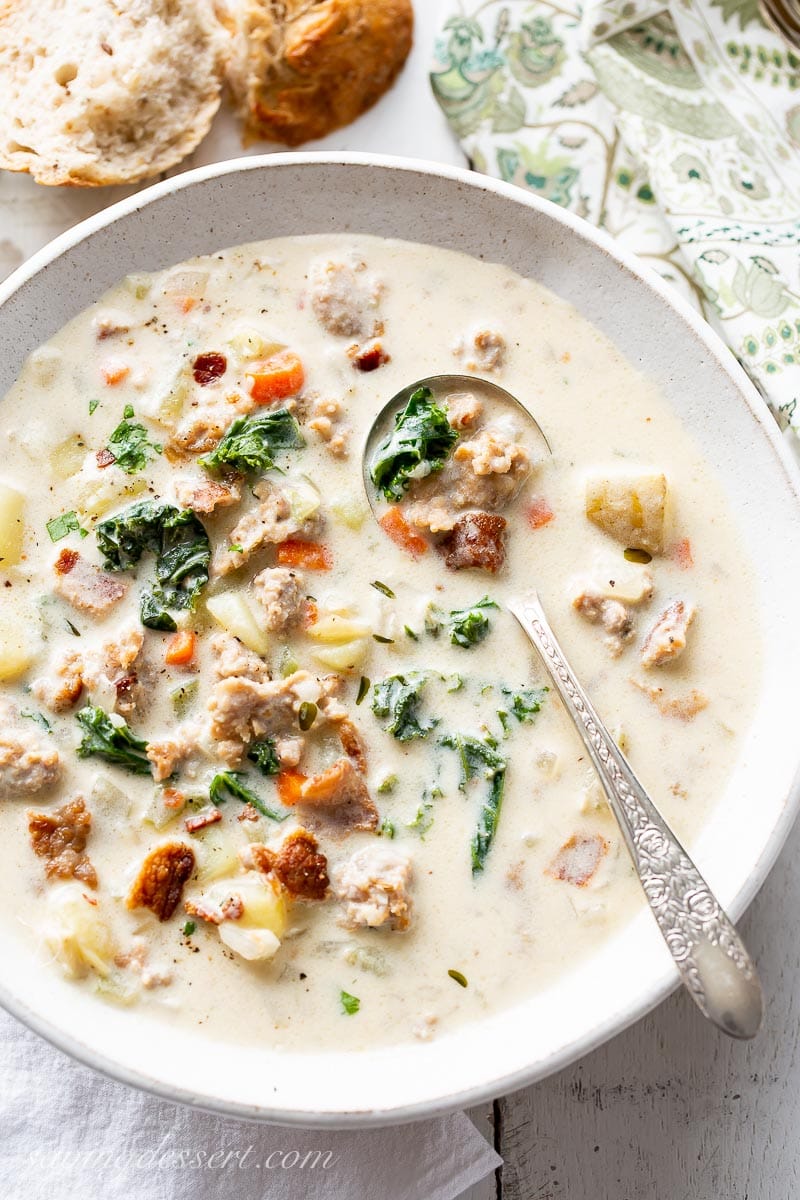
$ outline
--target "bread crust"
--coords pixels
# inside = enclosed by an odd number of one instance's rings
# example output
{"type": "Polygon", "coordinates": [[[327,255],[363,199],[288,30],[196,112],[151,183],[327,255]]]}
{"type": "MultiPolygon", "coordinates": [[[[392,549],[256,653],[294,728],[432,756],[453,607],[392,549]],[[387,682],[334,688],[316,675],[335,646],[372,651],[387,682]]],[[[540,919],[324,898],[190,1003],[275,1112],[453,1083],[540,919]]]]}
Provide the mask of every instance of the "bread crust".
{"type": "Polygon", "coordinates": [[[87,187],[138,182],[172,168],[194,149],[207,132],[220,103],[224,71],[230,51],[231,35],[218,19],[211,0],[130,0],[125,5],[103,0],[0,0],[0,168],[30,174],[42,185],[87,187]]]}
{"type": "Polygon", "coordinates": [[[294,146],[322,136],[355,120],[381,97],[393,83],[412,47],[413,11],[410,0],[245,0],[237,13],[237,34],[228,74],[232,95],[244,124],[244,144],[261,138],[294,146]]]}

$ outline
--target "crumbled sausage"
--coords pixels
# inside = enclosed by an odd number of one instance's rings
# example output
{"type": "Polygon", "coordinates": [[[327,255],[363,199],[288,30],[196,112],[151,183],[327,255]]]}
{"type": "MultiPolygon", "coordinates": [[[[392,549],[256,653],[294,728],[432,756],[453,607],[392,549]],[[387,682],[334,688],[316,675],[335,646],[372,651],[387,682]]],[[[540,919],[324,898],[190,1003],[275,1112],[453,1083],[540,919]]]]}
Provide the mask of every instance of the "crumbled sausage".
{"type": "Polygon", "coordinates": [[[209,644],[213,660],[213,673],[216,680],[243,676],[255,681],[266,681],[270,679],[269,667],[260,657],[246,647],[236,638],[226,632],[222,632],[212,637],[209,644]]]}
{"type": "Polygon", "coordinates": [[[361,774],[350,758],[340,757],[324,771],[305,780],[300,787],[300,804],[314,810],[314,818],[321,816],[323,823],[330,823],[342,829],[374,830],[378,823],[378,813],[361,774]]]}
{"type": "Polygon", "coordinates": [[[327,332],[340,337],[359,337],[371,332],[381,292],[381,287],[354,267],[344,262],[329,261],[313,263],[309,277],[311,306],[317,320],[327,332]]]}
{"type": "Polygon", "coordinates": [[[91,888],[97,887],[97,874],[85,850],[91,828],[92,819],[82,797],[77,797],[48,813],[32,811],[28,813],[28,826],[34,853],[45,860],[45,873],[48,878],[77,878],[91,888]]]}
{"type": "Polygon", "coordinates": [[[345,715],[336,725],[342,748],[347,756],[351,759],[357,768],[362,774],[366,772],[367,766],[366,752],[363,740],[357,728],[350,718],[345,715]]]}
{"type": "Polygon", "coordinates": [[[170,918],[180,902],[183,888],[195,869],[195,856],[191,847],[182,842],[169,842],[157,847],[149,853],[143,862],[126,902],[128,909],[146,907],[162,922],[170,918]]]}
{"type": "Polygon", "coordinates": [[[172,735],[159,739],[149,739],[145,753],[152,765],[154,779],[159,782],[169,778],[183,762],[200,748],[200,728],[197,722],[189,721],[177,726],[172,735]]]}
{"type": "Polygon", "coordinates": [[[687,633],[696,613],[695,606],[678,598],[671,602],[660,615],[645,637],[641,650],[641,660],[644,667],[661,666],[680,657],[686,647],[687,633]]]}
{"type": "Polygon", "coordinates": [[[191,508],[195,513],[203,515],[212,513],[219,509],[227,508],[239,502],[241,495],[240,487],[235,483],[222,483],[214,480],[194,478],[183,478],[175,481],[174,487],[176,500],[181,507],[191,508]]]}
{"type": "Polygon", "coordinates": [[[344,924],[351,929],[361,926],[376,928],[387,924],[393,929],[402,930],[408,928],[411,912],[411,901],[408,890],[411,874],[411,862],[402,852],[387,846],[362,848],[336,870],[334,881],[335,894],[345,903],[344,924]]]}
{"type": "Polygon", "coordinates": [[[461,392],[448,395],[446,399],[446,406],[448,421],[453,428],[460,430],[467,429],[474,425],[481,415],[483,410],[483,405],[480,399],[471,392],[461,392]]]}
{"type": "Polygon", "coordinates": [[[75,551],[63,549],[54,565],[56,576],[54,591],[74,607],[94,617],[104,617],[127,593],[129,584],[103,570],[99,566],[85,560],[75,551]]]}
{"type": "Polygon", "coordinates": [[[228,536],[228,543],[241,548],[233,552],[227,549],[227,545],[221,545],[213,559],[212,574],[225,575],[239,568],[257,551],[268,545],[276,545],[298,534],[310,535],[314,532],[317,523],[314,517],[304,520],[298,520],[292,516],[288,499],[280,490],[266,480],[261,480],[252,490],[261,503],[246,513],[234,527],[228,536]]]}
{"type": "Polygon", "coordinates": [[[266,738],[279,739],[297,733],[297,715],[300,704],[306,699],[315,702],[320,698],[321,687],[307,671],[298,671],[284,679],[261,681],[238,675],[222,679],[215,685],[207,705],[210,721],[210,735],[219,756],[231,765],[237,765],[250,741],[266,738]]]}
{"type": "Polygon", "coordinates": [[[305,602],[302,587],[302,576],[297,572],[287,568],[274,567],[265,569],[253,578],[253,592],[264,613],[263,625],[266,630],[273,632],[280,632],[299,622],[305,613],[305,602]]]}
{"type": "Polygon", "coordinates": [[[506,519],[499,515],[485,512],[472,512],[461,515],[438,547],[444,555],[446,567],[454,570],[477,567],[495,574],[502,567],[505,560],[505,539],[506,519]]]}
{"type": "Polygon", "coordinates": [[[318,851],[317,838],[307,830],[300,828],[289,834],[277,851],[261,843],[254,843],[244,848],[240,855],[243,865],[247,869],[256,869],[265,874],[273,874],[292,897],[310,900],[323,900],[327,893],[329,884],[326,856],[318,851]]]}
{"type": "Polygon", "coordinates": [[[617,600],[607,598],[587,587],[574,598],[572,603],[577,612],[591,623],[600,625],[608,635],[605,640],[611,651],[615,656],[619,655],[633,635],[633,622],[629,609],[617,600]]]}
{"type": "Polygon", "coordinates": [[[455,348],[456,354],[461,357],[467,370],[476,371],[492,372],[501,370],[505,363],[507,348],[505,338],[496,330],[483,329],[475,333],[472,339],[471,345],[461,341],[455,348]]]}
{"type": "Polygon", "coordinates": [[[34,728],[24,727],[15,708],[3,702],[0,706],[0,799],[34,794],[55,783],[61,775],[61,763],[58,751],[46,734],[40,736],[34,728]]]}

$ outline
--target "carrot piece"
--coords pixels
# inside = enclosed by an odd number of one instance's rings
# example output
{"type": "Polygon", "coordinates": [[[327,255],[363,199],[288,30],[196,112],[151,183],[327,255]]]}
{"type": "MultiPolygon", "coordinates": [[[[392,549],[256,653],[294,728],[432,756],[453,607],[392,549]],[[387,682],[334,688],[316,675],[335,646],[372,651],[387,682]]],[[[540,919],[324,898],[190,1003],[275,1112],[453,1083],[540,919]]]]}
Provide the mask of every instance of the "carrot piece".
{"type": "Polygon", "coordinates": [[[549,523],[554,519],[555,515],[547,500],[543,497],[537,496],[532,501],[527,510],[526,515],[528,523],[531,529],[537,530],[543,527],[549,523]]]}
{"type": "Polygon", "coordinates": [[[122,363],[116,362],[108,362],[101,367],[101,372],[104,382],[108,386],[115,386],[122,382],[130,373],[130,367],[122,363]]]}
{"type": "Polygon", "coordinates": [[[332,557],[329,550],[324,544],[293,539],[288,539],[277,545],[277,561],[278,565],[289,567],[301,567],[312,570],[329,570],[332,565],[332,557]]]}
{"type": "Polygon", "coordinates": [[[289,769],[280,772],[277,778],[277,794],[280,801],[284,806],[291,807],[297,804],[302,799],[302,787],[307,778],[305,774],[295,770],[289,769]]]}
{"type": "Polygon", "coordinates": [[[396,544],[416,558],[428,551],[428,542],[406,520],[398,507],[393,506],[379,520],[379,524],[387,536],[396,544]]]}
{"type": "Polygon", "coordinates": [[[187,665],[192,661],[196,648],[196,635],[191,630],[178,630],[171,637],[167,643],[165,654],[165,664],[170,665],[187,665]]]}
{"type": "Polygon", "coordinates": [[[672,559],[681,570],[688,570],[694,566],[694,561],[692,551],[691,544],[688,538],[683,538],[676,543],[672,548],[670,555],[672,559]]]}
{"type": "Polygon", "coordinates": [[[269,404],[275,401],[297,395],[301,390],[305,381],[305,373],[302,362],[296,354],[290,350],[282,350],[262,361],[251,366],[246,373],[250,393],[256,404],[269,404]]]}

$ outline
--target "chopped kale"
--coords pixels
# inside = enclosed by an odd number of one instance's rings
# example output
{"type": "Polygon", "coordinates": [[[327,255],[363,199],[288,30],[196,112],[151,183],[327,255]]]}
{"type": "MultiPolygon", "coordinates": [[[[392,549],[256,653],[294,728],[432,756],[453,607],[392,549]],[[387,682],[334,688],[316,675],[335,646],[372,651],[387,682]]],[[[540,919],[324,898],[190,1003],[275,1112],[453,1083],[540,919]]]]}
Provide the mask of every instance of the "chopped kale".
{"type": "Polygon", "coordinates": [[[450,611],[448,619],[448,625],[451,643],[465,648],[469,648],[484,639],[490,629],[489,620],[484,610],[492,608],[496,610],[499,606],[486,595],[473,605],[463,609],[450,611]]]}
{"type": "Polygon", "coordinates": [[[483,798],[476,829],[471,842],[472,873],[476,874],[483,870],[488,853],[495,835],[501,809],[507,761],[497,750],[491,739],[482,740],[470,735],[458,734],[442,736],[439,743],[457,751],[460,757],[461,773],[460,789],[465,792],[468,782],[480,777],[488,783],[489,787],[483,798]]]}
{"type": "Polygon", "coordinates": [[[378,835],[393,839],[396,834],[396,828],[393,822],[386,818],[384,818],[381,822],[376,831],[378,835]]]}
{"type": "Polygon", "coordinates": [[[370,477],[376,488],[388,500],[401,500],[412,480],[422,478],[441,469],[459,435],[448,421],[446,409],[435,403],[430,389],[423,387],[413,393],[402,411],[396,414],[394,429],[375,451],[370,470],[370,477]]]}
{"type": "Polygon", "coordinates": [[[156,555],[155,582],[141,594],[140,617],[146,627],[173,632],[178,626],[168,610],[193,610],[200,590],[207,582],[211,553],[208,534],[197,516],[190,509],[180,509],[164,502],[147,500],[133,504],[115,516],[100,523],[97,528],[98,547],[105,558],[105,568],[114,571],[130,571],[146,552],[156,555]]]}
{"type": "Polygon", "coordinates": [[[285,408],[279,410],[262,412],[236,418],[213,451],[199,459],[200,465],[210,471],[218,471],[224,467],[229,467],[244,474],[263,473],[275,467],[275,457],[276,451],[301,448],[306,445],[294,416],[285,408]]]}
{"type": "Polygon", "coordinates": [[[348,1015],[354,1015],[360,1010],[360,999],[341,989],[340,994],[340,1000],[343,1012],[348,1015]]]}
{"type": "Polygon", "coordinates": [[[500,690],[509,703],[509,711],[520,723],[532,722],[534,717],[540,710],[549,689],[545,687],[541,688],[522,688],[515,691],[509,688],[504,687],[500,690]]]}
{"type": "Polygon", "coordinates": [[[225,802],[231,796],[251,805],[264,816],[276,821],[284,821],[289,814],[285,812],[280,812],[270,808],[242,782],[245,777],[242,773],[233,771],[219,772],[214,776],[209,787],[209,797],[212,803],[217,806],[225,802]]]}
{"type": "Polygon", "coordinates": [[[21,710],[19,715],[23,718],[32,720],[42,728],[46,733],[52,733],[52,725],[42,713],[38,711],[33,711],[21,710]]]}
{"type": "Polygon", "coordinates": [[[137,774],[150,774],[151,765],[145,754],[147,742],[136,736],[124,720],[115,716],[113,720],[102,708],[88,704],[75,716],[85,734],[76,752],[80,758],[96,756],[137,774]]]}
{"type": "Polygon", "coordinates": [[[429,636],[438,637],[444,627],[446,618],[443,610],[433,602],[430,602],[427,607],[424,619],[424,625],[425,631],[429,636]]]}
{"type": "Polygon", "coordinates": [[[125,407],[123,419],[109,437],[108,450],[119,467],[128,474],[133,474],[144,469],[150,456],[150,452],[161,453],[163,447],[148,440],[148,432],[144,426],[129,419],[134,415],[131,406],[125,407]]]}
{"type": "Polygon", "coordinates": [[[410,672],[405,676],[397,675],[389,676],[373,686],[372,710],[378,718],[390,720],[385,727],[398,741],[408,741],[418,738],[424,738],[438,722],[419,717],[418,710],[422,691],[426,681],[426,675],[418,672],[410,672]]]}
{"type": "Polygon", "coordinates": [[[260,741],[253,742],[250,746],[247,757],[257,765],[262,774],[269,776],[280,774],[281,764],[276,752],[274,739],[265,739],[260,741]]]}
{"type": "Polygon", "coordinates": [[[440,788],[424,789],[422,800],[412,821],[408,822],[406,827],[418,833],[422,841],[432,827],[434,820],[433,811],[434,807],[433,800],[442,794],[440,788]]]}

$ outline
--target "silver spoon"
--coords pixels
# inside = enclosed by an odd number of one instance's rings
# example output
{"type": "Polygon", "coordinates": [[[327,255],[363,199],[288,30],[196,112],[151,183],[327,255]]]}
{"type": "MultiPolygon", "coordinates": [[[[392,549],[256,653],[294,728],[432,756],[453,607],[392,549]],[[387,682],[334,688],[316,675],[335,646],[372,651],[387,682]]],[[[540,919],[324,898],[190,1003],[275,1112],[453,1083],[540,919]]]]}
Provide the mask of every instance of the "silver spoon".
{"type": "MultiPolygon", "coordinates": [[[[762,1020],[762,991],[755,968],[737,932],[684,848],[660,815],[623,754],[595,710],[569,664],[547,620],[536,591],[507,600],[507,606],[537,649],[596,769],[611,808],[619,824],[649,904],[687,990],[702,1013],[727,1034],[739,1038],[753,1038],[762,1020]]],[[[550,449],[550,444],[536,421],[520,401],[494,383],[467,375],[438,375],[417,381],[400,390],[381,410],[369,430],[363,452],[362,465],[366,494],[374,512],[378,499],[370,473],[375,451],[414,391],[427,386],[439,402],[459,391],[491,396],[513,409],[550,449]]]]}

